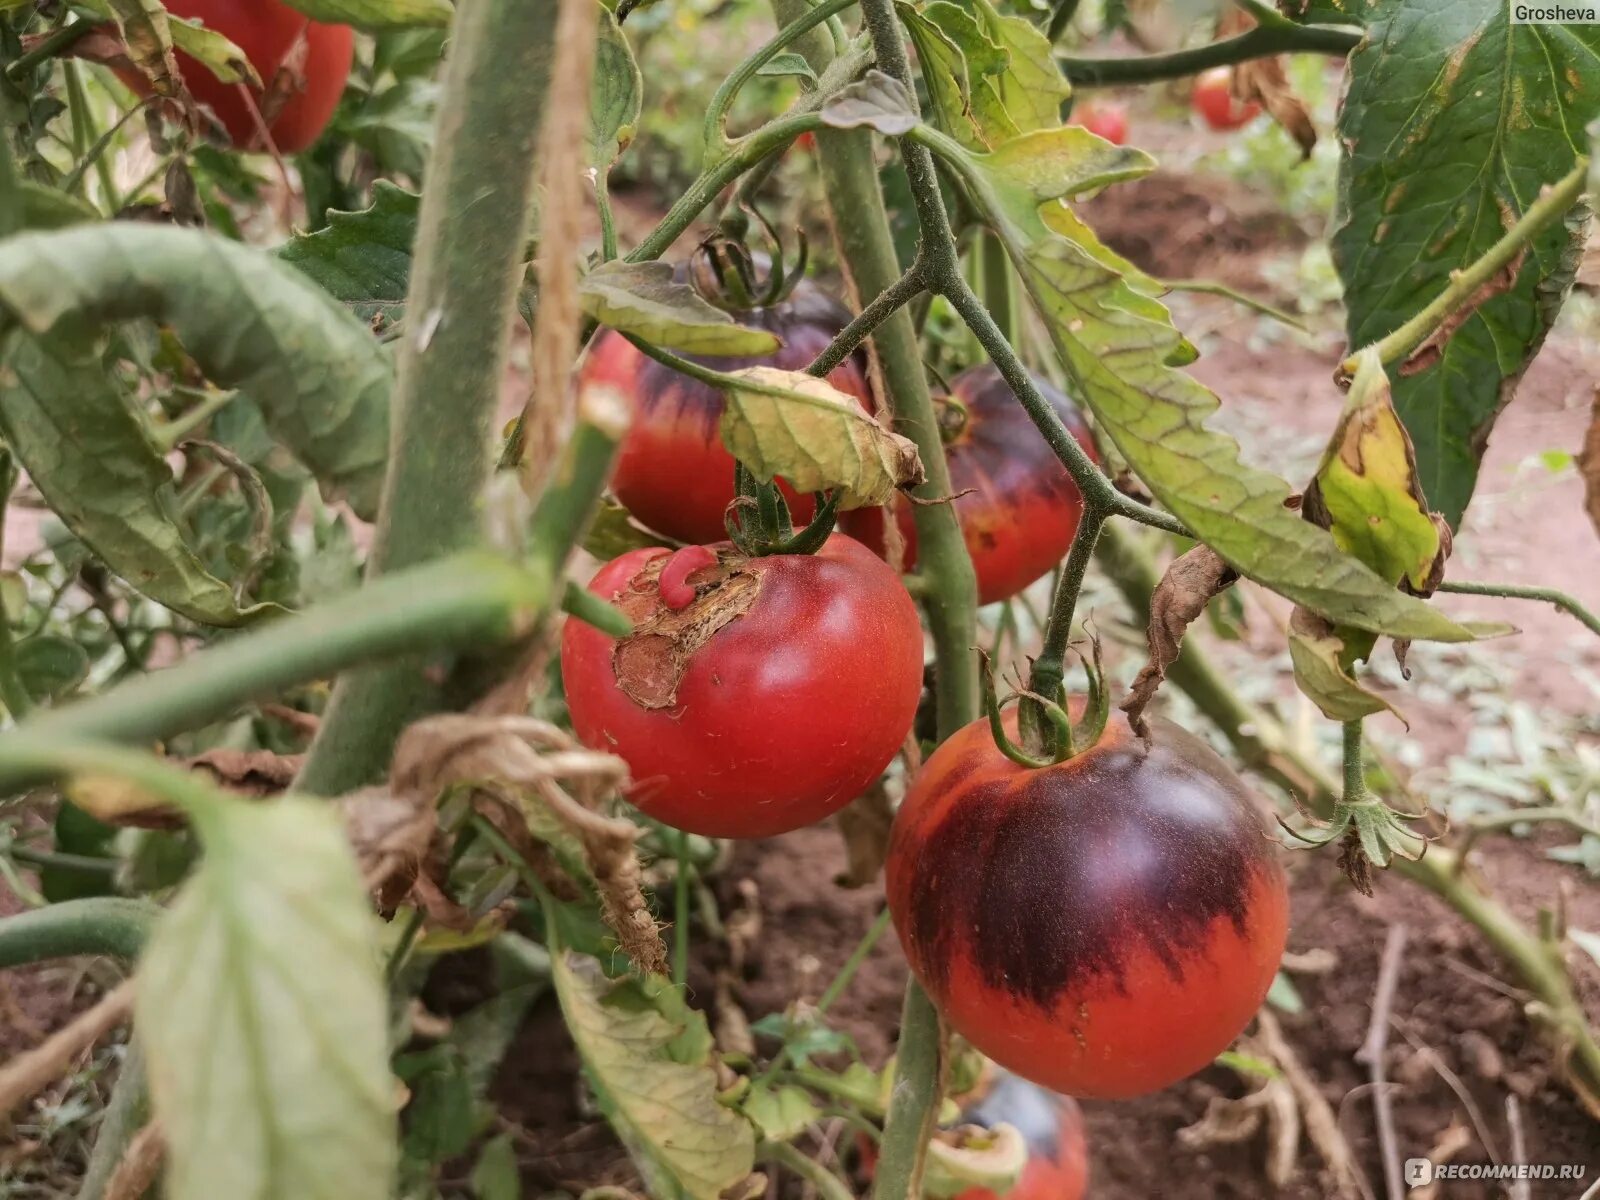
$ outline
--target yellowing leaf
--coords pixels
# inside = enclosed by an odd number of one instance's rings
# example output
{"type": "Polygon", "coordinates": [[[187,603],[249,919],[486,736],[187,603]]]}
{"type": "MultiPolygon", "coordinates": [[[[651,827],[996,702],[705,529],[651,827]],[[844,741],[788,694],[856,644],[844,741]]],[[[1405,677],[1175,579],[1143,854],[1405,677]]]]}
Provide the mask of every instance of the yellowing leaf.
{"type": "Polygon", "coordinates": [[[726,312],[708,303],[690,284],[676,279],[673,266],[657,261],[634,263],[619,260],[601,264],[587,274],[579,285],[582,309],[597,321],[661,347],[712,356],[759,356],[774,353],[783,343],[771,331],[740,325],[726,312]]]}
{"type": "Polygon", "coordinates": [[[958,1196],[976,1188],[1002,1195],[1015,1185],[1027,1163],[1029,1151],[1026,1141],[1014,1126],[1003,1122],[987,1129],[967,1125],[949,1133],[941,1133],[929,1142],[924,1181],[924,1194],[937,1199],[958,1196]]]}
{"type": "Polygon", "coordinates": [[[552,936],[552,977],[563,1013],[601,1107],[644,1176],[649,1194],[713,1200],[749,1175],[754,1161],[754,1130],[744,1117],[719,1102],[704,1016],[688,1008],[669,982],[658,977],[607,979],[596,959],[570,951],[552,936]]]}
{"type": "Polygon", "coordinates": [[[880,425],[856,400],[812,375],[756,366],[732,374],[740,383],[729,388],[720,431],[728,450],[763,482],[780,475],[800,492],[839,490],[841,509],[882,505],[899,488],[920,483],[924,472],[914,443],[880,425]]]}
{"type": "Polygon", "coordinates": [[[1416,461],[1412,443],[1391,402],[1389,381],[1375,350],[1363,351],[1345,408],[1305,500],[1309,509],[1325,519],[1336,543],[1394,585],[1406,579],[1416,588],[1423,588],[1440,550],[1440,535],[1429,514],[1417,478],[1416,461]]]}
{"type": "Polygon", "coordinates": [[[1021,132],[1059,127],[1061,103],[1071,95],[1071,87],[1057,65],[1051,43],[1035,24],[1022,16],[1000,14],[989,0],[975,0],[974,10],[979,24],[988,36],[1009,53],[1008,68],[993,81],[1001,103],[1021,132]]]}
{"type": "Polygon", "coordinates": [[[742,1103],[743,1110],[769,1140],[788,1141],[800,1135],[812,1124],[823,1117],[809,1092],[792,1085],[754,1087],[742,1103]]]}
{"type": "Polygon", "coordinates": [[[1400,714],[1386,700],[1361,686],[1347,668],[1348,653],[1345,642],[1330,622],[1298,606],[1291,617],[1288,642],[1297,687],[1330,719],[1342,722],[1356,720],[1386,710],[1400,714]]]}
{"type": "Polygon", "coordinates": [[[370,908],[335,810],[324,803],[292,798],[259,804],[218,796],[211,805],[190,809],[206,852],[202,862],[155,928],[140,963],[135,1023],[146,1050],[152,1098],[168,1145],[166,1196],[175,1200],[390,1200],[396,1163],[396,1094],[389,1066],[387,1003],[370,908]]]}

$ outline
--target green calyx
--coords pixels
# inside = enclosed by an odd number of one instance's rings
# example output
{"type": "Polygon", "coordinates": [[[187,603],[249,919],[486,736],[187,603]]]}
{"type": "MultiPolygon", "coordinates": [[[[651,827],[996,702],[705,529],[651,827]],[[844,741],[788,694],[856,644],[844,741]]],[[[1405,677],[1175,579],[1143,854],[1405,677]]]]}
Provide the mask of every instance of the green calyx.
{"type": "Polygon", "coordinates": [[[725,513],[724,522],[730,541],[749,558],[781,554],[812,554],[819,551],[834,531],[839,500],[838,491],[815,493],[816,513],[810,523],[796,532],[788,505],[775,481],[761,482],[741,463],[735,462],[736,497],[725,513]]]}
{"type": "Polygon", "coordinates": [[[1068,708],[1064,686],[1052,698],[1024,689],[999,698],[988,654],[980,650],[980,659],[984,707],[997,748],[1010,760],[1030,769],[1040,769],[1061,764],[1097,744],[1103,734],[1109,717],[1109,696],[1105,687],[1098,639],[1091,642],[1091,655],[1082,658],[1088,679],[1081,718],[1074,722],[1068,708]],[[1020,746],[1005,730],[1002,715],[1006,706],[1014,702],[1023,704],[1019,717],[1020,746]]]}

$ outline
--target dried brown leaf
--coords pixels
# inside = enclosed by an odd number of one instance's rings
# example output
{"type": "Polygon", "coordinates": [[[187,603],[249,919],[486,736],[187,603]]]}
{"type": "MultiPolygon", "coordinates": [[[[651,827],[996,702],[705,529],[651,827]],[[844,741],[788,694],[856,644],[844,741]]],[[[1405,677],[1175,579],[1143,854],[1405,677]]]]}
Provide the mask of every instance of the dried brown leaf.
{"type": "Polygon", "coordinates": [[[1121,707],[1135,730],[1143,730],[1142,714],[1164,679],[1166,670],[1178,657],[1186,630],[1203,612],[1210,600],[1238,580],[1238,574],[1206,545],[1198,545],[1171,563],[1153,593],[1148,631],[1150,659],[1135,679],[1121,707]]]}

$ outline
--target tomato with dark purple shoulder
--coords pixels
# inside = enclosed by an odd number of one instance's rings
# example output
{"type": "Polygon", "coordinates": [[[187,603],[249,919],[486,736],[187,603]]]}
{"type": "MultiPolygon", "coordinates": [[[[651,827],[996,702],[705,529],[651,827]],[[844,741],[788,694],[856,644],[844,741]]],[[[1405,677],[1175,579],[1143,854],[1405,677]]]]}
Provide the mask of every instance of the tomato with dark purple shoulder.
{"type": "MultiPolygon", "coordinates": [[[[345,87],[353,61],[354,33],[350,26],[317,22],[278,0],[170,0],[165,6],[173,16],[198,20],[238,45],[261,79],[264,90],[247,95],[246,86],[222,83],[208,68],[180,50],[175,55],[189,92],[221,121],[236,149],[263,151],[274,148],[285,155],[309,149],[330,121],[345,87]],[[271,134],[271,147],[261,135],[262,123],[271,134]]],[[[117,75],[138,94],[148,96],[152,90],[146,77],[131,68],[118,70],[117,75]]]]}
{"type": "MultiPolygon", "coordinates": [[[[1082,516],[1083,504],[1078,488],[995,367],[987,363],[968,368],[951,380],[950,395],[941,399],[954,508],[976,573],[980,604],[1011,598],[1060,563],[1068,552],[1082,516]]],[[[1037,377],[1033,381],[1092,459],[1099,459],[1086,422],[1067,396],[1037,377]]],[[[844,529],[881,551],[884,544],[882,509],[863,509],[845,515],[844,529]]],[[[916,563],[916,533],[911,502],[897,496],[895,503],[897,524],[905,543],[904,568],[911,569],[916,563]]]]}
{"type": "MultiPolygon", "coordinates": [[[[721,441],[719,426],[725,399],[719,390],[650,359],[614,330],[603,330],[590,345],[577,371],[578,385],[610,384],[633,402],[634,420],[621,444],[611,485],[616,497],[639,521],[670,538],[691,543],[711,543],[727,537],[723,515],[734,498],[734,460],[721,441]]],[[[787,296],[774,303],[732,313],[738,322],[775,333],[784,343],[774,354],[761,357],[685,357],[724,373],[756,365],[797,371],[806,368],[852,318],[849,311],[815,284],[802,279],[787,296]]],[[[826,378],[834,387],[858,399],[870,412],[874,406],[863,355],[851,355],[826,378]]],[[[813,498],[798,495],[780,478],[779,483],[798,527],[814,514],[813,498]]]]}
{"type": "MultiPolygon", "coordinates": [[[[1002,755],[982,720],[960,730],[931,756],[914,781],[894,823],[886,870],[888,902],[910,966],[952,1028],[997,1063],[1044,1086],[1075,1096],[1122,1099],[1154,1091],[1205,1067],[1243,1030],[1265,997],[1284,949],[1289,907],[1285,878],[1244,783],[1207,745],[1172,724],[1152,720],[1143,738],[1116,712],[1097,742],[1060,765],[1027,768],[1002,755]]],[[[1015,737],[1017,712],[1009,710],[1005,722],[1015,737]]]]}
{"type": "MultiPolygon", "coordinates": [[[[1004,1195],[1007,1200],[1082,1200],[1087,1190],[1089,1172],[1087,1139],[1082,1111],[1072,1098],[1047,1090],[1015,1074],[1000,1071],[979,1100],[963,1108],[960,1122],[988,1128],[1003,1122],[1017,1129],[1028,1147],[1028,1160],[1017,1182],[1004,1195]]],[[[986,1188],[972,1188],[958,1194],[955,1200],[999,1200],[996,1193],[986,1188]]]]}
{"type": "Polygon", "coordinates": [[[708,836],[759,838],[820,821],[853,799],[875,781],[906,740],[916,710],[922,682],[923,636],[917,612],[899,577],[860,543],[835,533],[817,553],[747,557],[727,543],[668,551],[656,547],[632,551],[605,565],[588,587],[629,614],[634,632],[618,640],[574,619],[565,625],[560,655],[572,725],[585,745],[619,755],[631,769],[630,802],[672,827],[708,836]]]}

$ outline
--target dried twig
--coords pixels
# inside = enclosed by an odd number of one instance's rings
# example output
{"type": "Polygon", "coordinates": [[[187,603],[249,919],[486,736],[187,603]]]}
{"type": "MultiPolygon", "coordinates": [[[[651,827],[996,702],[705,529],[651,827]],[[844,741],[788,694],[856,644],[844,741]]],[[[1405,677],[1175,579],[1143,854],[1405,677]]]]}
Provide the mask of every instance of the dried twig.
{"type": "Polygon", "coordinates": [[[8,1113],[62,1075],[80,1055],[128,1017],[133,1002],[134,984],[131,979],[125,981],[96,1004],[35,1048],[16,1057],[0,1071],[0,1114],[8,1113]]]}
{"type": "Polygon", "coordinates": [[[1334,1176],[1339,1196],[1353,1200],[1365,1190],[1353,1153],[1340,1131],[1335,1113],[1299,1060],[1270,1009],[1263,1007],[1257,1015],[1257,1037],[1290,1084],[1300,1108],[1307,1135],[1334,1176]]]}
{"type": "Polygon", "coordinates": [[[1389,1025],[1407,933],[1406,926],[1395,924],[1389,927],[1382,956],[1367,1035],[1355,1056],[1356,1060],[1367,1065],[1373,1092],[1373,1104],[1384,1173],[1387,1200],[1402,1200],[1405,1194],[1393,1117],[1392,1096],[1386,1079],[1384,1057],[1388,1042],[1389,1025]]]}
{"type": "MultiPolygon", "coordinates": [[[[1505,1101],[1506,1115],[1511,1145],[1511,1163],[1515,1165],[1524,1163],[1526,1159],[1525,1136],[1520,1107],[1517,1097],[1513,1094],[1508,1094],[1505,1101]]],[[[1508,1191],[1509,1200],[1531,1200],[1531,1189],[1528,1179],[1516,1179],[1510,1185],[1508,1191]]]]}
{"type": "Polygon", "coordinates": [[[128,1145],[105,1189],[103,1200],[141,1200],[154,1184],[165,1155],[165,1142],[159,1121],[153,1120],[138,1131],[128,1145]]]}

